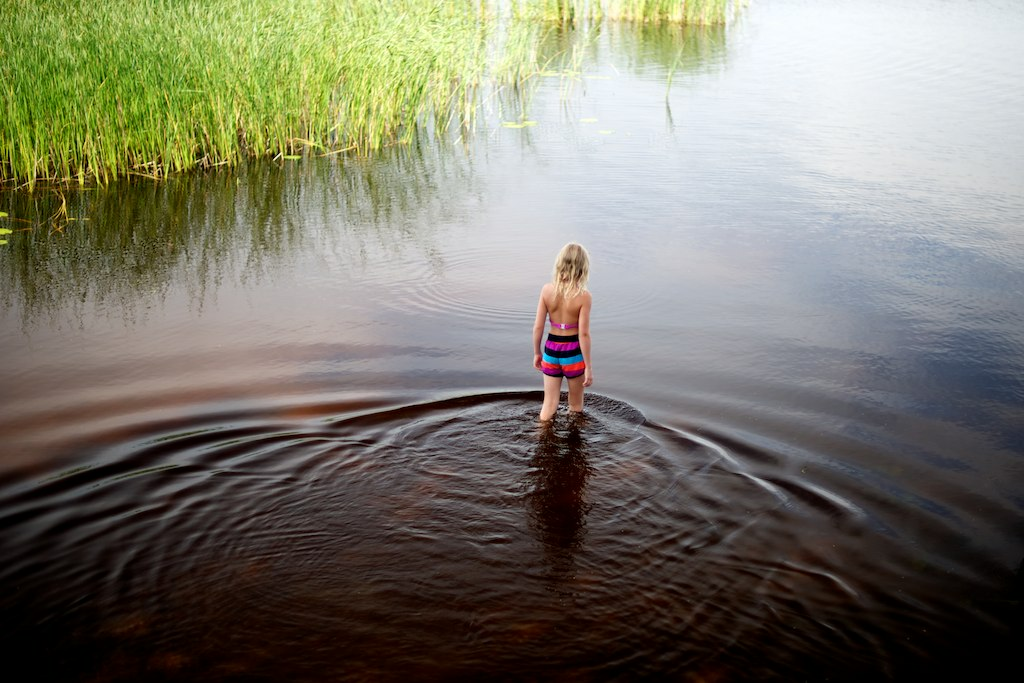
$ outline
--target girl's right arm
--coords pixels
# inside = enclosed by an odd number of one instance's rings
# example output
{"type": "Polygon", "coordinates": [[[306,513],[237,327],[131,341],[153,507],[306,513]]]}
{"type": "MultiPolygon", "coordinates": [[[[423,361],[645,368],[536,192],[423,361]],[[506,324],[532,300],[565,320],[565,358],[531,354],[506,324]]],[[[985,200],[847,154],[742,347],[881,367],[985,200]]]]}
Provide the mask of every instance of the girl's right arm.
{"type": "Polygon", "coordinates": [[[584,358],[585,369],[583,386],[588,387],[592,385],[593,379],[591,352],[590,315],[591,311],[592,297],[589,292],[584,292],[582,305],[580,309],[578,323],[578,330],[581,352],[584,358]]]}

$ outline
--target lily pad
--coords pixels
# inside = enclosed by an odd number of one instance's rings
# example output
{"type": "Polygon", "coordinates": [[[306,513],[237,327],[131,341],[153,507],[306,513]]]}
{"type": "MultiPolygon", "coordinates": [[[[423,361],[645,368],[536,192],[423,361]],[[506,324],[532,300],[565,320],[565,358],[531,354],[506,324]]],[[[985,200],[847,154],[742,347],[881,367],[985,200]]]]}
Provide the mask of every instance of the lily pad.
{"type": "Polygon", "coordinates": [[[8,235],[13,233],[13,230],[5,228],[0,228],[0,235],[8,235]]]}
{"type": "Polygon", "coordinates": [[[0,218],[8,217],[8,215],[6,212],[0,211],[0,218]]]}
{"type": "Polygon", "coordinates": [[[4,245],[8,244],[8,240],[0,240],[0,245],[4,245]]]}

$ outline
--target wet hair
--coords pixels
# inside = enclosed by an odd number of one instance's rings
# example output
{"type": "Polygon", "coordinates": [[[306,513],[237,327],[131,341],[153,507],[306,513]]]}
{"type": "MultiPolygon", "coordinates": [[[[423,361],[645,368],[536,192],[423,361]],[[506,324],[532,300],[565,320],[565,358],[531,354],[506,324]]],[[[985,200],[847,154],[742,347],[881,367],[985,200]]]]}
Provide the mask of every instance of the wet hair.
{"type": "Polygon", "coordinates": [[[558,297],[568,300],[585,291],[589,273],[589,254],[581,244],[570,242],[563,247],[556,258],[553,269],[552,280],[558,297]]]}

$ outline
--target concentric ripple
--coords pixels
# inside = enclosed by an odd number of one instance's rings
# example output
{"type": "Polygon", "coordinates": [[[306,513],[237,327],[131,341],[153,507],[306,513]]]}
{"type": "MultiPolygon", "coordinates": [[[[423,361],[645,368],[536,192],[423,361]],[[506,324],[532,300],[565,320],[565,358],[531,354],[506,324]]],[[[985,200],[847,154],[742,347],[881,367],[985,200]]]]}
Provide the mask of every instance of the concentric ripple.
{"type": "Polygon", "coordinates": [[[3,509],[3,594],[4,639],[56,677],[83,676],[87,680],[134,680],[143,675],[174,680],[398,680],[415,670],[425,679],[448,680],[500,671],[547,679],[567,675],[636,678],[690,670],[738,681],[835,670],[837,656],[852,671],[873,671],[911,653],[892,646],[887,629],[906,629],[915,619],[886,592],[858,581],[856,565],[878,578],[869,556],[854,557],[869,529],[863,513],[839,496],[778,473],[769,480],[748,465],[773,457],[741,445],[653,425],[627,404],[595,395],[583,417],[560,415],[552,426],[537,426],[535,393],[505,393],[464,397],[361,414],[291,419],[240,412],[215,416],[183,433],[153,426],[120,458],[10,493],[3,509]]]}

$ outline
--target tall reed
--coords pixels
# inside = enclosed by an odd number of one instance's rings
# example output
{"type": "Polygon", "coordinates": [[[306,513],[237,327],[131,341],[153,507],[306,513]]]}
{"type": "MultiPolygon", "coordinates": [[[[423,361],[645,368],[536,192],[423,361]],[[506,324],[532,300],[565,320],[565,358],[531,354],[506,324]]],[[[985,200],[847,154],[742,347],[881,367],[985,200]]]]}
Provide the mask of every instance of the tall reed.
{"type": "Polygon", "coordinates": [[[38,179],[106,181],[124,173],[151,175],[232,163],[244,155],[292,154],[307,147],[375,149],[408,136],[415,122],[438,111],[444,119],[452,106],[466,98],[485,70],[484,24],[478,6],[465,0],[252,0],[242,3],[229,0],[134,0],[130,3],[113,0],[0,0],[0,179],[31,185],[38,179]]]}

